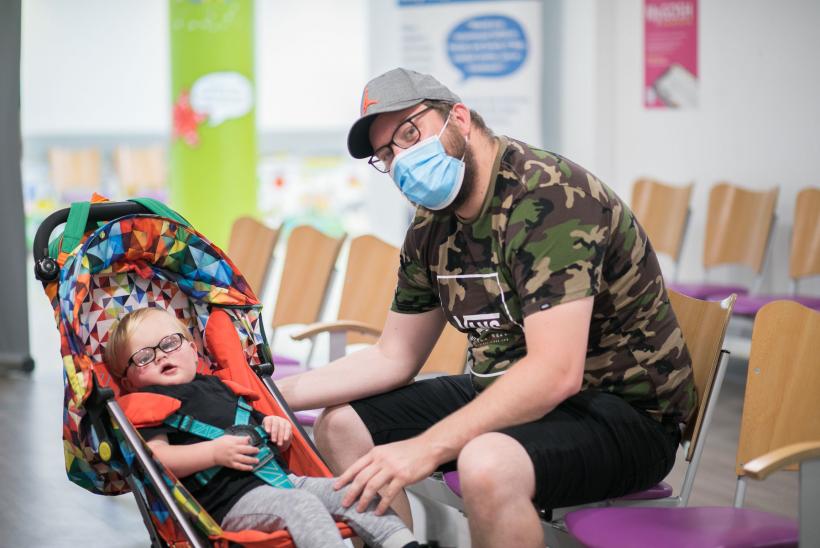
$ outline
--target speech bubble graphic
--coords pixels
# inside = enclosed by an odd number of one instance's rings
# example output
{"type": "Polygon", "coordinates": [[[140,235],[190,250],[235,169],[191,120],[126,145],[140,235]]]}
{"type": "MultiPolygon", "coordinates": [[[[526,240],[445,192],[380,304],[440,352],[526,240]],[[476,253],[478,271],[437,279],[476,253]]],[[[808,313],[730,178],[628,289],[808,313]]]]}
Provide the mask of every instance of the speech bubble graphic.
{"type": "Polygon", "coordinates": [[[522,27],[515,19],[502,15],[482,15],[465,20],[452,29],[447,38],[447,51],[450,60],[466,79],[474,76],[499,77],[510,74],[518,69],[524,62],[528,53],[528,45],[526,36],[522,27]]]}
{"type": "Polygon", "coordinates": [[[208,126],[216,126],[227,120],[240,117],[248,113],[253,105],[253,92],[251,83],[244,75],[234,72],[213,72],[200,77],[193,85],[191,91],[191,104],[196,112],[208,115],[208,126]]]}

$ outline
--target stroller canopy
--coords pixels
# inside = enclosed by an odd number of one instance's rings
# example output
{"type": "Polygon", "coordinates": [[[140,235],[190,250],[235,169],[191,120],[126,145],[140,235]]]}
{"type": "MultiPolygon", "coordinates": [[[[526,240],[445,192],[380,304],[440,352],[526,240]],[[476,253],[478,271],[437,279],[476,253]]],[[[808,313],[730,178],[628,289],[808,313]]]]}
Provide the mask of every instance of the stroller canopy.
{"type": "Polygon", "coordinates": [[[74,250],[61,269],[58,288],[59,322],[64,328],[63,355],[71,354],[75,359],[86,355],[95,363],[102,362],[102,353],[110,331],[117,320],[131,310],[148,306],[158,306],[174,310],[179,317],[188,323],[196,339],[207,323],[208,305],[244,308],[261,308],[259,301],[236,267],[223,252],[195,230],[170,219],[153,215],[138,214],[122,217],[106,224],[93,232],[74,250]]]}

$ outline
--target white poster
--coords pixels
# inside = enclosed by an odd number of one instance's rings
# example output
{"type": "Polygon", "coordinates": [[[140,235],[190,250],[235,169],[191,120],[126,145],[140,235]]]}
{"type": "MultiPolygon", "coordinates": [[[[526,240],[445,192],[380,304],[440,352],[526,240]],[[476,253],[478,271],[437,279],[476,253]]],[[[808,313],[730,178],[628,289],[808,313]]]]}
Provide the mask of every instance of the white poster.
{"type": "Polygon", "coordinates": [[[542,17],[540,0],[483,1],[479,0],[398,0],[400,19],[400,66],[431,74],[461,97],[465,104],[479,113],[496,133],[508,135],[537,146],[542,144],[541,94],[542,17]]]}

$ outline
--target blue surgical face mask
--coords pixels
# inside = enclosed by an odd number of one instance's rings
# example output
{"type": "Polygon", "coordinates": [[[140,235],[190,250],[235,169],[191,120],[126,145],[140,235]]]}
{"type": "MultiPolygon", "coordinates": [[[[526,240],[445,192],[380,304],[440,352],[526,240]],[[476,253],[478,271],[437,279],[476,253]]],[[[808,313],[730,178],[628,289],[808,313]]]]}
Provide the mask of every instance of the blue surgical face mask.
{"type": "Polygon", "coordinates": [[[439,134],[426,138],[400,153],[395,157],[390,170],[390,175],[402,193],[412,202],[431,210],[440,210],[451,204],[458,194],[463,181],[465,165],[462,159],[455,158],[447,154],[440,139],[449,121],[449,117],[439,134]]]}

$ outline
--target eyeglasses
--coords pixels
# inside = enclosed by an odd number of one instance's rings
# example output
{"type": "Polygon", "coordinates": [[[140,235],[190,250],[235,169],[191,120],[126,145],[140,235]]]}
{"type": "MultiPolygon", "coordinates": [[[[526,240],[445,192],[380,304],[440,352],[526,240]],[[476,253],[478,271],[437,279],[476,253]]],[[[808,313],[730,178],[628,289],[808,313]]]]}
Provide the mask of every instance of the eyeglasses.
{"type": "Polygon", "coordinates": [[[402,149],[406,149],[416,144],[420,138],[420,131],[413,121],[432,109],[434,107],[427,107],[402,121],[393,133],[391,139],[388,144],[381,147],[375,151],[368,161],[368,163],[381,173],[388,173],[395,156],[392,147],[394,145],[402,149]]]}
{"type": "Polygon", "coordinates": [[[158,349],[167,354],[177,351],[182,345],[185,339],[183,333],[175,333],[162,338],[156,346],[143,348],[135,352],[129,359],[128,365],[126,368],[133,364],[139,368],[145,367],[151,363],[156,359],[156,350],[158,349]]]}

